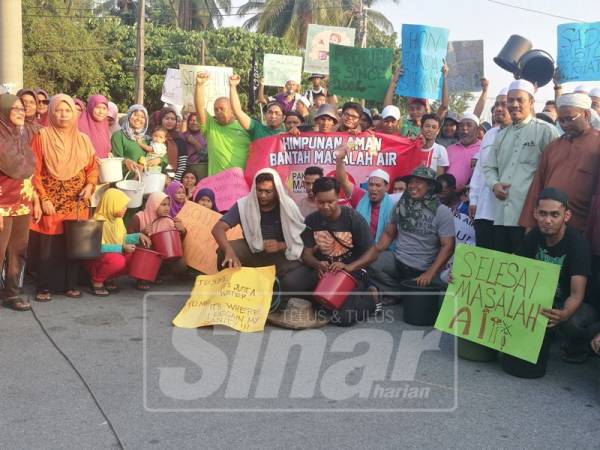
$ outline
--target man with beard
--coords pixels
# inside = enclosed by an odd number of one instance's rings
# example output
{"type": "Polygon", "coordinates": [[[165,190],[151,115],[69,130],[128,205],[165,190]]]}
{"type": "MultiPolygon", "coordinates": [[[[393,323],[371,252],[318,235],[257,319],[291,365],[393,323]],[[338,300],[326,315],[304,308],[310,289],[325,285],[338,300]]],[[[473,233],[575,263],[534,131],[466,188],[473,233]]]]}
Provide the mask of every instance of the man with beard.
{"type": "Polygon", "coordinates": [[[465,113],[462,117],[459,126],[459,142],[448,147],[447,151],[448,155],[449,165],[447,172],[453,175],[456,179],[457,189],[460,191],[467,185],[471,177],[476,160],[474,158],[480,147],[480,141],[478,137],[479,118],[475,115],[471,113],[465,113]]]}

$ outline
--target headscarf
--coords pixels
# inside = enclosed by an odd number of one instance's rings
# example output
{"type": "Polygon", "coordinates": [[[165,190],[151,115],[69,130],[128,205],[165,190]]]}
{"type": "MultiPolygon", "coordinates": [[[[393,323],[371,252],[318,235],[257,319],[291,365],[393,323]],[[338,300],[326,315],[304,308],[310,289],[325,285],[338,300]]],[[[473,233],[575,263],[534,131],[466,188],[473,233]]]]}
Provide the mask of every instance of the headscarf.
{"type": "MultiPolygon", "coordinates": [[[[181,188],[186,192],[186,190],[184,186],[181,182],[177,181],[173,181],[166,187],[166,193],[170,198],[170,211],[169,213],[170,217],[175,218],[181,209],[183,208],[184,204],[181,204],[176,201],[176,195],[177,191],[181,188]]],[[[187,200],[187,194],[186,197],[187,200]]]]}
{"type": "Polygon", "coordinates": [[[256,177],[261,174],[268,173],[272,175],[274,180],[274,184],[278,195],[280,211],[280,216],[284,238],[287,248],[285,252],[287,260],[299,260],[304,246],[301,238],[301,234],[305,229],[304,219],[297,205],[287,193],[284,188],[278,173],[274,170],[270,168],[265,168],[258,171],[255,176],[252,185],[251,192],[246,196],[237,201],[244,235],[249,247],[253,253],[258,253],[264,250],[261,226],[261,217],[256,190],[256,177]]]}
{"type": "Polygon", "coordinates": [[[190,129],[189,124],[191,119],[198,116],[198,113],[193,112],[188,115],[187,122],[187,131],[181,135],[186,143],[186,149],[188,157],[188,164],[191,164],[205,161],[207,160],[206,147],[206,140],[202,134],[200,130],[193,132],[190,129]],[[196,140],[200,147],[200,150],[196,150],[195,146],[188,142],[188,137],[191,137],[196,140]]]}
{"type": "Polygon", "coordinates": [[[157,111],[154,111],[151,115],[149,119],[149,128],[150,126],[149,132],[151,133],[156,127],[161,125],[162,119],[161,114],[161,110],[157,111]]]}
{"type": "Polygon", "coordinates": [[[96,155],[100,158],[106,158],[111,149],[111,144],[108,121],[106,117],[101,121],[96,121],[93,117],[93,111],[96,106],[103,103],[108,109],[108,101],[106,97],[102,95],[97,94],[89,97],[87,107],[79,118],[78,126],[80,131],[88,135],[89,136],[95,150],[96,155]]]}
{"type": "Polygon", "coordinates": [[[137,104],[133,104],[128,110],[127,116],[122,129],[123,129],[124,134],[129,140],[135,141],[137,137],[144,137],[148,128],[149,120],[148,112],[144,106],[137,104]],[[137,111],[142,111],[146,118],[144,127],[140,129],[133,129],[130,124],[130,119],[132,114],[137,111]]]}
{"type": "Polygon", "coordinates": [[[441,204],[436,194],[436,184],[430,181],[428,190],[423,199],[416,200],[411,198],[406,192],[399,200],[395,208],[395,212],[398,216],[398,226],[404,231],[409,232],[413,232],[418,228],[419,219],[423,213],[423,209],[428,208],[435,214],[438,208],[441,204]]]}
{"type": "MultiPolygon", "coordinates": [[[[33,137],[42,127],[38,122],[37,117],[37,111],[33,116],[29,117],[25,117],[24,133],[25,133],[29,144],[31,144],[33,137]]],[[[20,89],[17,93],[17,95],[21,100],[24,95],[29,95],[33,97],[36,103],[36,109],[37,107],[37,99],[36,95],[34,91],[30,89],[20,89]]]]}
{"type": "Polygon", "coordinates": [[[49,126],[40,130],[39,134],[44,162],[48,171],[53,178],[64,181],[73,178],[86,166],[95,155],[93,146],[88,136],[80,132],[77,127],[77,120],[74,103],[71,97],[65,94],[57,94],[52,99],[49,106],[49,126]],[[72,119],[66,128],[59,128],[53,113],[61,102],[67,103],[73,112],[72,119]]]}
{"type": "Polygon", "coordinates": [[[29,145],[28,137],[22,133],[20,129],[14,126],[10,121],[10,115],[13,104],[20,98],[15,95],[9,94],[2,94],[0,97],[0,171],[11,178],[18,179],[25,179],[31,177],[34,171],[35,165],[34,155],[29,145]]]}
{"type": "MultiPolygon", "coordinates": [[[[78,105],[81,109],[82,110],[82,114],[81,115],[85,114],[86,110],[86,105],[84,101],[78,98],[75,98],[73,99],[76,106],[78,105]]],[[[81,129],[80,131],[82,131],[81,129]]]]}
{"type": "Polygon", "coordinates": [[[219,212],[218,208],[216,204],[215,194],[214,193],[211,189],[207,188],[202,188],[197,191],[193,196],[193,201],[197,204],[202,197],[207,197],[211,200],[212,204],[212,210],[218,212],[219,212]]]}
{"type": "Polygon", "coordinates": [[[116,214],[123,210],[127,205],[129,201],[129,197],[123,192],[114,188],[110,188],[104,194],[99,203],[94,216],[95,220],[103,221],[102,244],[110,244],[123,245],[127,234],[125,225],[122,217],[116,217],[116,214]]]}
{"type": "Polygon", "coordinates": [[[108,116],[112,118],[114,121],[112,125],[109,124],[109,130],[111,134],[121,129],[121,128],[118,121],[118,108],[116,104],[112,102],[108,101],[108,116]]]}
{"type": "MultiPolygon", "coordinates": [[[[172,168],[176,169],[178,165],[178,149],[175,140],[180,138],[179,132],[174,129],[172,130],[167,130],[167,157],[168,161],[172,168]]],[[[160,110],[159,125],[161,125],[164,118],[167,114],[172,113],[177,117],[177,113],[175,109],[171,107],[165,107],[160,110]]]]}
{"type": "Polygon", "coordinates": [[[152,234],[156,233],[160,231],[170,230],[174,228],[172,220],[159,220],[155,222],[158,216],[156,211],[164,199],[169,197],[163,192],[155,192],[150,194],[146,202],[144,210],[137,213],[136,216],[138,217],[140,224],[140,229],[144,230],[148,224],[152,224],[152,234]]]}
{"type": "MultiPolygon", "coordinates": [[[[49,123],[48,119],[50,111],[49,106],[48,107],[48,112],[44,114],[38,114],[38,123],[42,126],[46,127],[49,123]]],[[[49,100],[49,96],[47,92],[45,90],[38,87],[34,90],[36,101],[37,104],[37,95],[41,94],[45,96],[46,100],[49,100]]]]}

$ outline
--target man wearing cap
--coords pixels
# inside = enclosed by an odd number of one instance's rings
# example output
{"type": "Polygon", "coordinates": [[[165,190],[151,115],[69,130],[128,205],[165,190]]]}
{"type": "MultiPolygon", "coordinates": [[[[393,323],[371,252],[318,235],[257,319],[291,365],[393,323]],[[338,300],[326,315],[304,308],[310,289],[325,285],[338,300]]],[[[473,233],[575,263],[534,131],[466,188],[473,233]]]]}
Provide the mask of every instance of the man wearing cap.
{"type": "Polygon", "coordinates": [[[488,159],[483,166],[486,181],[499,201],[496,210],[494,225],[495,250],[513,253],[518,247],[525,231],[518,223],[521,212],[541,155],[547,145],[559,136],[556,128],[547,123],[533,117],[534,93],[534,85],[527,80],[515,80],[508,86],[507,105],[512,124],[499,131],[495,140],[490,149],[488,159]]]}
{"type": "Polygon", "coordinates": [[[248,132],[251,141],[261,138],[266,137],[285,132],[283,121],[283,111],[281,105],[277,102],[272,102],[266,105],[266,125],[253,118],[249,117],[242,109],[237,90],[240,80],[239,75],[234,74],[229,78],[230,90],[230,101],[233,112],[239,123],[248,132]]]}
{"type": "Polygon", "coordinates": [[[308,100],[311,105],[315,104],[314,103],[315,97],[318,94],[322,94],[326,97],[326,91],[322,85],[322,82],[324,78],[323,74],[314,73],[310,75],[309,80],[312,84],[311,88],[304,95],[308,100]]]}
{"type": "Polygon", "coordinates": [[[449,165],[448,154],[446,148],[435,142],[435,140],[440,128],[438,116],[434,114],[426,114],[422,117],[421,128],[421,135],[424,141],[421,150],[422,152],[427,153],[427,167],[432,168],[438,175],[445,174],[449,165]]]}
{"type": "Polygon", "coordinates": [[[457,183],[457,189],[460,191],[467,185],[471,177],[476,161],[475,156],[479,150],[481,142],[478,138],[479,117],[471,113],[464,113],[459,124],[459,142],[448,147],[447,151],[448,155],[449,165],[447,172],[455,176],[457,183]]]}
{"type": "Polygon", "coordinates": [[[435,142],[445,147],[446,149],[450,146],[454,144],[459,141],[457,130],[458,132],[458,126],[460,122],[459,116],[453,112],[448,112],[445,116],[441,127],[441,131],[439,135],[435,142]]]}
{"type": "Polygon", "coordinates": [[[519,221],[520,226],[531,228],[537,223],[533,215],[540,192],[545,188],[551,186],[565,191],[568,196],[572,217],[569,224],[572,228],[580,232],[585,232],[593,196],[598,185],[600,166],[600,131],[593,129],[589,124],[590,116],[591,100],[588,95],[579,93],[563,94],[558,100],[558,120],[564,132],[561,138],[550,143],[545,149],[530,187],[527,196],[519,221]]]}
{"type": "Polygon", "coordinates": [[[508,88],[503,88],[498,94],[493,109],[493,122],[499,125],[487,131],[482,140],[477,161],[470,183],[469,200],[469,215],[474,220],[474,224],[477,246],[492,249],[494,248],[494,222],[498,200],[491,190],[491,187],[486,183],[482,168],[489,156],[490,149],[499,131],[509,126],[511,122],[510,115],[507,108],[507,98],[508,88]]]}
{"type": "Polygon", "coordinates": [[[397,292],[403,290],[401,282],[408,279],[416,279],[417,284],[422,287],[430,285],[433,280],[439,280],[439,274],[452,255],[454,249],[455,235],[454,219],[451,210],[442,204],[437,197],[440,186],[432,169],[424,167],[417,167],[410,176],[407,190],[393,209],[391,220],[374,247],[370,249],[366,258],[370,262],[369,271],[370,278],[382,294],[397,292]],[[394,241],[395,247],[394,251],[387,250],[394,241]]]}
{"type": "Polygon", "coordinates": [[[314,120],[320,133],[329,133],[334,132],[339,120],[337,114],[337,110],[335,106],[330,104],[322,104],[317,111],[314,120]]]}
{"type": "Polygon", "coordinates": [[[368,178],[368,187],[367,191],[360,188],[357,184],[353,184],[349,179],[346,171],[344,159],[349,151],[348,146],[344,144],[336,149],[336,178],[342,187],[347,198],[350,198],[350,205],[369,223],[372,238],[378,240],[383,232],[390,216],[390,213],[393,208],[393,201],[387,192],[390,179],[389,174],[381,169],[372,170],[368,178]]]}
{"type": "Polygon", "coordinates": [[[558,335],[566,340],[561,357],[567,362],[584,362],[589,352],[586,329],[600,317],[595,309],[589,304],[585,303],[587,282],[591,272],[590,250],[589,245],[583,237],[570,226],[571,213],[567,195],[564,191],[553,187],[547,187],[538,194],[534,211],[536,226],[524,237],[523,242],[517,251],[518,255],[559,265],[561,270],[552,308],[542,309],[542,314],[549,319],[548,327],[556,329],[558,335]]]}
{"type": "Polygon", "coordinates": [[[595,88],[590,91],[589,95],[592,101],[591,107],[596,113],[600,114],[600,88],[595,88]]]}
{"type": "Polygon", "coordinates": [[[380,129],[381,133],[399,136],[400,135],[398,127],[399,122],[400,118],[400,112],[399,108],[394,105],[387,105],[383,110],[381,114],[382,118],[380,129]]]}

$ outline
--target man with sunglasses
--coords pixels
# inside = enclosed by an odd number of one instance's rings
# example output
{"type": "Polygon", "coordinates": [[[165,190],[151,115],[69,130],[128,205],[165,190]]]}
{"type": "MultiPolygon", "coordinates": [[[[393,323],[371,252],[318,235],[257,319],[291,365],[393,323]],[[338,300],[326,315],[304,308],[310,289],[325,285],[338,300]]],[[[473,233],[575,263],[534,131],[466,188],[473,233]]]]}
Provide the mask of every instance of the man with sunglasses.
{"type": "Polygon", "coordinates": [[[561,138],[554,141],[549,144],[542,155],[535,175],[529,190],[519,221],[520,225],[531,229],[536,223],[533,214],[540,191],[549,186],[555,187],[567,193],[572,217],[569,226],[580,232],[584,232],[587,224],[593,195],[598,183],[600,164],[600,132],[591,127],[590,122],[591,99],[588,95],[580,93],[563,94],[557,101],[558,113],[558,120],[564,132],[561,138]]]}

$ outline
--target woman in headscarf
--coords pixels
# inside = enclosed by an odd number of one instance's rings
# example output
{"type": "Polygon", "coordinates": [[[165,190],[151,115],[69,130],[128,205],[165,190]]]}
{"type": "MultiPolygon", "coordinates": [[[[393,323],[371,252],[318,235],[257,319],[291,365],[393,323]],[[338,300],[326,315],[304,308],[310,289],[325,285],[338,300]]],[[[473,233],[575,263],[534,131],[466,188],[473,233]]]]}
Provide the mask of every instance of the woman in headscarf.
{"type": "Polygon", "coordinates": [[[211,189],[207,188],[202,188],[197,191],[194,195],[193,201],[198,204],[214,211],[219,212],[216,202],[214,193],[211,189]]]}
{"type": "Polygon", "coordinates": [[[177,113],[173,108],[165,107],[160,112],[160,123],[167,131],[167,155],[168,163],[175,172],[174,180],[180,181],[187,164],[188,157],[185,143],[176,129],[177,127],[177,113]]]}
{"type": "Polygon", "coordinates": [[[102,95],[97,94],[89,97],[86,109],[79,118],[78,124],[79,130],[89,136],[98,158],[106,158],[111,150],[111,144],[108,120],[108,101],[106,97],[102,95]]]}
{"type": "Polygon", "coordinates": [[[121,129],[118,120],[118,108],[116,104],[112,102],[108,102],[108,116],[109,130],[111,135],[117,131],[121,129]]]}
{"type": "Polygon", "coordinates": [[[27,300],[20,297],[19,281],[24,266],[27,253],[30,221],[32,211],[36,221],[40,218],[41,212],[30,181],[35,167],[34,157],[26,135],[21,132],[25,122],[25,109],[21,99],[14,95],[4,93],[0,98],[0,260],[0,264],[7,260],[6,275],[4,282],[4,306],[20,311],[29,310],[31,306],[27,300]]]}
{"type": "Polygon", "coordinates": [[[23,130],[26,135],[29,144],[31,144],[33,137],[42,127],[37,120],[37,98],[35,92],[29,89],[22,89],[17,92],[17,95],[21,100],[25,109],[25,122],[23,128],[23,130]]]}
{"type": "Polygon", "coordinates": [[[184,186],[186,190],[186,196],[188,200],[193,200],[193,194],[195,189],[198,182],[198,178],[192,170],[188,169],[184,171],[182,176],[181,181],[184,186]]]}
{"type": "Polygon", "coordinates": [[[175,219],[177,215],[186,203],[187,199],[186,189],[182,183],[177,181],[172,181],[165,190],[170,199],[170,207],[169,216],[175,219]]]}
{"type": "Polygon", "coordinates": [[[145,246],[150,246],[150,241],[148,237],[139,233],[128,234],[123,219],[127,210],[128,196],[118,189],[110,188],[104,194],[94,216],[95,220],[103,221],[101,256],[94,260],[83,262],[90,275],[92,294],[98,296],[108,296],[110,292],[117,289],[114,279],[126,273],[131,253],[135,252],[135,245],[141,242],[145,246]]]}
{"type": "Polygon", "coordinates": [[[87,205],[98,181],[98,171],[94,149],[88,136],[78,130],[76,108],[72,98],[64,94],[58,94],[52,98],[49,108],[49,126],[41,130],[34,138],[32,146],[36,161],[33,183],[40,198],[43,215],[39,223],[30,226],[39,241],[37,292],[35,299],[39,301],[51,301],[51,292],[64,292],[68,297],[79,298],[81,293],[76,287],[78,276],[78,262],[67,258],[63,221],[68,220],[76,220],[78,216],[85,219],[90,215],[87,205]]]}
{"type": "Polygon", "coordinates": [[[44,127],[48,126],[48,115],[49,105],[50,101],[48,93],[44,90],[40,88],[36,88],[35,90],[37,105],[37,120],[40,125],[44,127]]]}
{"type": "Polygon", "coordinates": [[[73,99],[75,104],[78,116],[78,119],[82,116],[86,109],[86,105],[84,101],[78,98],[75,98],[73,99]]]}
{"type": "Polygon", "coordinates": [[[186,150],[188,158],[187,163],[191,164],[203,162],[208,162],[207,144],[205,139],[200,130],[199,115],[195,112],[188,114],[186,131],[182,133],[182,137],[186,143],[186,150]]]}

